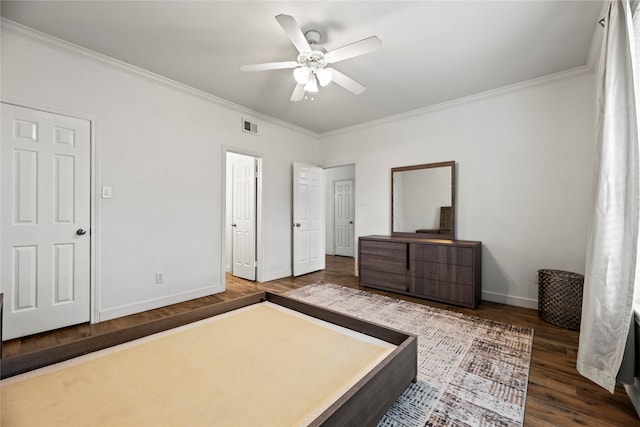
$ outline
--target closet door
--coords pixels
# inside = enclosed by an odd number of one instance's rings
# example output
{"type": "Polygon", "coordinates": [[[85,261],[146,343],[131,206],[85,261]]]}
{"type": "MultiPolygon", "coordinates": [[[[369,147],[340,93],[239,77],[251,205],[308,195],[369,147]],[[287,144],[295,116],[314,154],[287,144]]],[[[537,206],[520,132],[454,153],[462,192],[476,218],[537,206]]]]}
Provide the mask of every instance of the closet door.
{"type": "Polygon", "coordinates": [[[4,339],[10,339],[89,321],[90,315],[90,121],[1,103],[0,107],[2,119],[2,132],[0,156],[0,197],[1,203],[0,236],[0,289],[4,294],[4,339]]]}

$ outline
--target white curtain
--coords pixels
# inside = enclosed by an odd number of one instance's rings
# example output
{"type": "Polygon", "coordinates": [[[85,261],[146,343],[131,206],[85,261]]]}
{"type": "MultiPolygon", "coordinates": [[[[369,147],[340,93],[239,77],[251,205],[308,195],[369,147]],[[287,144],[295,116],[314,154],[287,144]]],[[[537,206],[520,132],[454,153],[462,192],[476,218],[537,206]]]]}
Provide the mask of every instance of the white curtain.
{"type": "Polygon", "coordinates": [[[588,241],[583,300],[583,307],[577,367],[581,374],[613,393],[616,385],[616,377],[621,364],[633,311],[635,283],[640,279],[640,267],[638,245],[640,222],[640,196],[638,122],[638,99],[634,73],[636,49],[632,26],[631,6],[628,0],[611,1],[607,9],[598,76],[598,131],[591,227],[588,241]]]}
{"type": "MultiPolygon", "coordinates": [[[[640,102],[640,0],[631,1],[631,6],[633,25],[633,34],[635,41],[635,67],[633,70],[634,74],[636,102],[636,113],[638,114],[639,128],[640,126],[640,106],[638,105],[640,102]]],[[[637,318],[640,319],[640,283],[635,286],[635,292],[634,307],[637,318]]],[[[640,133],[637,127],[637,133],[640,134],[640,133]]]]}

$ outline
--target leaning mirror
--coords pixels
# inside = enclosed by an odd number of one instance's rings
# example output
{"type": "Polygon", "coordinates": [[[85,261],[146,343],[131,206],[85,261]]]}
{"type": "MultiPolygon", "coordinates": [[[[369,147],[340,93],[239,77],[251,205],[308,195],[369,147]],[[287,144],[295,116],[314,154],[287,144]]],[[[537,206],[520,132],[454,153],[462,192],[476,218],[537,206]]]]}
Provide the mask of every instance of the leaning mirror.
{"type": "Polygon", "coordinates": [[[454,240],[455,236],[455,161],[408,166],[392,168],[391,220],[392,224],[392,235],[410,235],[414,237],[435,238],[439,239],[454,240]]]}

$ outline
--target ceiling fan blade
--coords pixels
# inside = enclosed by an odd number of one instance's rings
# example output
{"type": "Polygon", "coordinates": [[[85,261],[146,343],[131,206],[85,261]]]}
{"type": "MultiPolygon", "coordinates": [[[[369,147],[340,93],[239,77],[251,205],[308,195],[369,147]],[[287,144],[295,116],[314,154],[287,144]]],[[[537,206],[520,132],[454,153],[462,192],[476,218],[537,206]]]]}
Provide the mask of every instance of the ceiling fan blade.
{"type": "Polygon", "coordinates": [[[297,84],[291,96],[290,101],[297,102],[302,100],[305,94],[304,85],[298,84],[297,84]]]}
{"type": "Polygon", "coordinates": [[[285,61],[281,62],[264,63],[258,64],[242,65],[240,68],[241,71],[261,71],[281,69],[290,69],[295,68],[300,65],[295,61],[285,61]]]}
{"type": "Polygon", "coordinates": [[[367,38],[333,50],[325,54],[325,58],[328,63],[333,63],[372,52],[380,48],[381,44],[381,40],[377,36],[372,36],[367,38]]]}
{"type": "Polygon", "coordinates": [[[305,52],[309,52],[312,50],[310,46],[295,19],[291,15],[280,14],[275,17],[278,22],[281,26],[291,41],[300,53],[305,52]]]}
{"type": "Polygon", "coordinates": [[[332,81],[337,84],[341,86],[355,94],[360,94],[364,92],[365,88],[366,87],[347,76],[336,70],[332,68],[326,68],[333,73],[332,81]]]}

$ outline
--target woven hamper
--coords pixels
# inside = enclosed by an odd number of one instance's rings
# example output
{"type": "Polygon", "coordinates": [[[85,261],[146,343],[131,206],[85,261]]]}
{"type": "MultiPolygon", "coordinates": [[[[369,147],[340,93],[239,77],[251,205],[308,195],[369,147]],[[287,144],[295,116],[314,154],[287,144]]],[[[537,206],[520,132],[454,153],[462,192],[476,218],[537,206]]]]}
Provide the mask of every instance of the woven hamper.
{"type": "Polygon", "coordinates": [[[563,328],[577,331],[580,327],[584,278],[581,274],[558,270],[543,269],[538,271],[539,292],[538,301],[538,307],[540,319],[563,328]]]}

